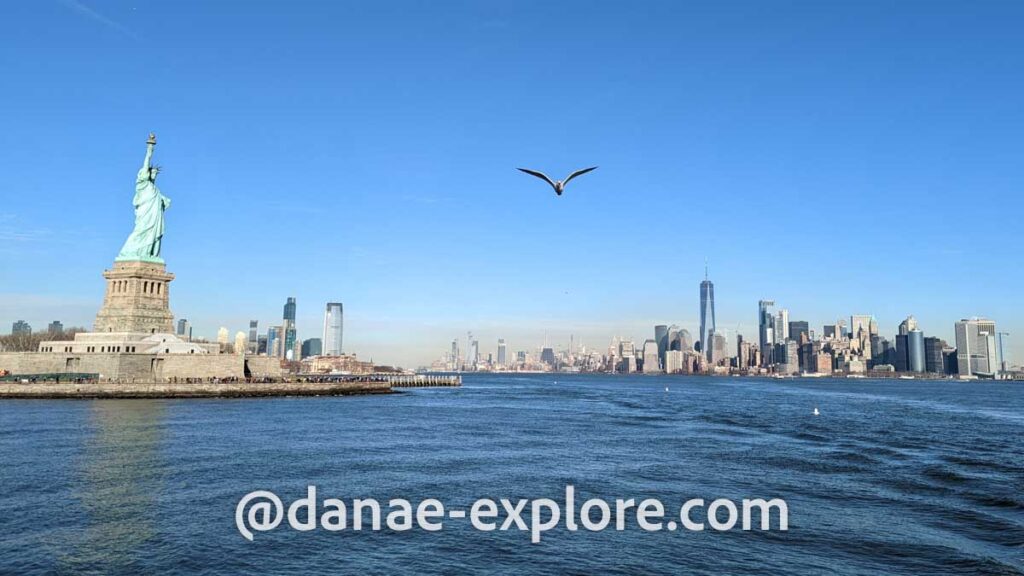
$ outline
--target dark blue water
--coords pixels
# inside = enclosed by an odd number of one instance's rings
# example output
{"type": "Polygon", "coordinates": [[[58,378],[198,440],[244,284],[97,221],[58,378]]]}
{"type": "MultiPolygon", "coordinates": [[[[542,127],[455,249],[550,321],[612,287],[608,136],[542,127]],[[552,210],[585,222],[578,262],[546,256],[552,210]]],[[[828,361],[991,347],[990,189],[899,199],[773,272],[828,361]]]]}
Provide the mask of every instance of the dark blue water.
{"type": "Polygon", "coordinates": [[[505,574],[763,573],[768,574],[1024,574],[1024,386],[1017,384],[902,381],[709,379],[666,377],[469,376],[461,389],[415,390],[388,396],[230,400],[132,401],[0,401],[0,574],[484,573],[505,574]],[[624,532],[551,531],[536,545],[521,531],[478,532],[467,521],[447,521],[442,532],[297,532],[283,528],[244,541],[234,526],[234,507],[241,496],[255,489],[270,489],[288,501],[304,495],[307,484],[317,484],[321,497],[440,498],[449,506],[467,507],[475,498],[560,498],[566,484],[575,484],[582,498],[660,498],[668,504],[694,498],[782,497],[789,503],[789,532],[643,532],[631,523],[624,532]]]}

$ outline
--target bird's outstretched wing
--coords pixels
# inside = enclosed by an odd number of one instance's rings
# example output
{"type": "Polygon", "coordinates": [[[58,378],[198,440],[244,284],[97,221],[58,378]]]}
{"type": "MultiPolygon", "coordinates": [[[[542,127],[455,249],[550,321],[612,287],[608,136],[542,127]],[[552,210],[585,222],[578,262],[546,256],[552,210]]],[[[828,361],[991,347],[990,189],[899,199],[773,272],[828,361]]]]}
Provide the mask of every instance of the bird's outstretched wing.
{"type": "Polygon", "coordinates": [[[531,175],[542,179],[546,181],[550,185],[557,190],[556,184],[551,180],[548,176],[541,172],[522,168],[518,168],[518,170],[531,175]]]}
{"type": "Polygon", "coordinates": [[[594,170],[597,169],[597,165],[593,167],[587,168],[575,171],[566,178],[563,183],[563,186],[567,185],[572,179],[576,177],[594,170]]]}

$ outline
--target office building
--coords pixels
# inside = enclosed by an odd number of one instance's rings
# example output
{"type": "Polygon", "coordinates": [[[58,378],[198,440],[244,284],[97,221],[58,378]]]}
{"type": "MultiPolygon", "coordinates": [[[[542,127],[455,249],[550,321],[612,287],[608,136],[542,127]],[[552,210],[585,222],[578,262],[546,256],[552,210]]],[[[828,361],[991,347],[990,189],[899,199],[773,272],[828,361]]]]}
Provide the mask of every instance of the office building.
{"type": "Polygon", "coordinates": [[[925,337],[924,342],[925,372],[936,374],[945,374],[945,370],[943,351],[949,347],[944,340],[936,337],[925,337]]]}
{"type": "Polygon", "coordinates": [[[557,364],[554,353],[552,348],[548,347],[544,347],[541,352],[540,361],[548,366],[553,369],[557,368],[557,364]]]}
{"type": "Polygon", "coordinates": [[[924,335],[922,331],[915,328],[911,330],[908,335],[908,359],[907,361],[910,372],[914,372],[921,373],[925,371],[925,352],[924,335]]]}
{"type": "Polygon", "coordinates": [[[63,323],[57,320],[53,320],[48,326],[46,331],[50,334],[62,334],[64,330],[63,323]]]}
{"type": "Polygon", "coordinates": [[[468,341],[468,349],[467,354],[466,369],[471,370],[475,370],[480,358],[479,353],[479,341],[471,337],[468,341]]]}
{"type": "Polygon", "coordinates": [[[669,327],[666,325],[655,325],[655,340],[657,344],[659,364],[660,366],[664,366],[666,351],[670,348],[669,337],[669,327]]]}
{"type": "Polygon", "coordinates": [[[497,366],[505,367],[507,363],[507,357],[506,359],[507,352],[506,341],[502,338],[498,338],[497,359],[497,366]]]}
{"type": "MultiPolygon", "coordinates": [[[[872,315],[852,315],[850,325],[851,338],[860,338],[862,334],[869,339],[872,332],[872,324],[874,321],[872,315]]],[[[875,326],[875,330],[877,330],[877,323],[875,326]]]]}
{"type": "Polygon", "coordinates": [[[282,326],[283,332],[281,336],[283,340],[281,344],[279,357],[283,357],[287,360],[299,360],[301,344],[298,340],[296,326],[296,301],[295,297],[288,297],[286,303],[283,308],[282,326]]]}
{"type": "Polygon", "coordinates": [[[809,323],[805,321],[788,321],[788,337],[799,344],[802,344],[810,341],[809,323]]]}
{"type": "Polygon", "coordinates": [[[674,374],[682,372],[683,368],[683,352],[680,350],[670,350],[666,352],[665,363],[665,373],[674,374]]]}
{"type": "Polygon", "coordinates": [[[305,359],[310,357],[322,355],[322,340],[319,338],[310,338],[302,342],[301,351],[301,358],[305,359]]]}
{"type": "Polygon", "coordinates": [[[344,354],[343,341],[343,304],[339,302],[327,302],[324,317],[324,323],[322,339],[324,355],[333,356],[344,354]]]}
{"type": "Polygon", "coordinates": [[[32,331],[31,327],[28,323],[23,320],[18,320],[13,323],[11,333],[13,335],[31,335],[32,331]]]}
{"type": "Polygon", "coordinates": [[[187,339],[190,338],[190,331],[191,333],[190,325],[187,319],[182,318],[178,320],[177,327],[177,336],[182,337],[187,339]]]}
{"type": "Polygon", "coordinates": [[[278,357],[282,356],[282,326],[272,326],[268,328],[267,339],[266,352],[268,356],[278,357]]]}
{"type": "Polygon", "coordinates": [[[449,369],[456,371],[460,370],[461,366],[461,357],[457,338],[451,342],[450,360],[451,368],[449,369]]]}
{"type": "Polygon", "coordinates": [[[707,267],[705,273],[705,280],[700,283],[700,336],[701,348],[709,362],[711,362],[713,350],[712,333],[716,330],[714,298],[714,288],[713,284],[707,277],[707,267]]]}
{"type": "Polygon", "coordinates": [[[775,305],[774,301],[766,300],[761,300],[759,303],[759,348],[762,354],[761,362],[762,366],[770,366],[774,363],[774,346],[776,342],[775,329],[775,318],[770,309],[775,305]]]}
{"type": "Polygon", "coordinates": [[[670,346],[671,349],[676,350],[685,351],[683,352],[694,350],[694,345],[693,340],[689,331],[685,329],[682,329],[677,332],[677,337],[670,346]]]}
{"type": "Polygon", "coordinates": [[[657,342],[652,339],[646,339],[643,345],[642,356],[643,365],[642,367],[643,373],[657,373],[661,371],[659,360],[659,348],[657,342]]]}
{"type": "Polygon", "coordinates": [[[248,339],[246,333],[241,331],[237,331],[234,340],[234,351],[236,354],[240,354],[244,355],[246,353],[248,346],[248,339]]]}
{"type": "Polygon", "coordinates": [[[725,336],[715,331],[711,331],[711,343],[710,356],[708,356],[709,364],[713,366],[725,364],[728,358],[727,345],[727,340],[725,336]]]}
{"type": "Polygon", "coordinates": [[[790,338],[789,329],[789,314],[788,309],[783,308],[778,311],[776,318],[776,342],[784,342],[790,338]]]}
{"type": "Polygon", "coordinates": [[[249,324],[248,345],[248,352],[253,354],[258,353],[259,340],[258,327],[258,320],[250,320],[249,324]]]}
{"type": "Polygon", "coordinates": [[[955,323],[955,339],[957,354],[957,370],[960,377],[977,376],[994,376],[998,370],[996,340],[996,327],[993,321],[980,318],[963,319],[955,323]]]}

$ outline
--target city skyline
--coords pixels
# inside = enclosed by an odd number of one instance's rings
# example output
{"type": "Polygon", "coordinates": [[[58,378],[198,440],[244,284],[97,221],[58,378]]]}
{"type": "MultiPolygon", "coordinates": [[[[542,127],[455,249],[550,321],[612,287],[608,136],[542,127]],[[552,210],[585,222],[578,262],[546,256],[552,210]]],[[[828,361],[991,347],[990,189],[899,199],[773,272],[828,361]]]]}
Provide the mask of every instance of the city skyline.
{"type": "Polygon", "coordinates": [[[523,341],[567,342],[570,334],[598,346],[617,333],[643,344],[652,325],[675,323],[699,335],[699,310],[693,299],[705,257],[714,264],[716,326],[757,343],[756,301],[771,298],[814,329],[850,314],[872,313],[887,335],[908,315],[950,343],[956,320],[977,316],[996,319],[1014,362],[1024,358],[1024,315],[1016,293],[1024,278],[1018,265],[1021,166],[1015,153],[1024,118],[1019,106],[1024,49],[1016,26],[1024,7],[1005,4],[911,8],[798,4],[766,10],[753,3],[653,3],[639,11],[621,3],[487,6],[323,6],[300,14],[251,5],[239,27],[231,15],[202,4],[183,11],[159,4],[104,3],[93,17],[58,2],[0,6],[0,19],[25,23],[0,38],[4,52],[14,54],[0,102],[9,113],[0,179],[0,271],[0,311],[0,321],[89,327],[103,293],[102,270],[124,241],[138,148],[148,132],[160,133],[161,186],[175,199],[163,252],[175,280],[172,313],[189,321],[195,335],[214,339],[220,326],[243,332],[253,318],[264,328],[281,324],[280,303],[292,295],[299,301],[297,330],[302,340],[322,334],[323,304],[337,298],[345,303],[345,349],[382,362],[412,366],[429,362],[454,338],[471,329],[488,346],[502,336],[512,351],[523,341]],[[526,165],[553,174],[599,163],[584,187],[560,197],[542,192],[514,168],[526,165]],[[54,158],[68,182],[53,185],[54,158]],[[978,238],[966,243],[957,231],[965,226],[978,238]],[[180,42],[180,29],[194,31],[192,42],[180,42]],[[145,42],[123,31],[145,28],[145,42]],[[543,88],[559,77],[559,91],[543,88]]]}
{"type": "MultiPolygon", "coordinates": [[[[699,301],[694,303],[698,310],[697,317],[689,320],[659,319],[642,326],[636,321],[623,324],[635,327],[633,331],[616,331],[608,333],[580,331],[569,328],[537,330],[524,327],[520,330],[492,326],[486,331],[471,331],[452,341],[451,337],[435,334],[429,339],[434,342],[439,338],[450,344],[458,343],[459,354],[475,353],[477,360],[485,358],[488,353],[497,354],[502,345],[508,350],[523,351],[537,351],[549,347],[556,351],[583,346],[591,350],[600,350],[607,346],[610,339],[631,340],[638,348],[642,348],[646,340],[653,334],[658,342],[658,328],[669,328],[665,321],[671,322],[671,327],[700,334],[701,324],[699,314],[706,304],[704,289],[710,282],[706,276],[698,283],[701,290],[699,301]],[[516,339],[507,338],[503,334],[520,334],[516,339]],[[467,346],[463,346],[461,340],[467,340],[467,346]],[[476,343],[475,349],[471,345],[472,341],[476,343]]],[[[911,330],[905,326],[911,320],[915,329],[918,321],[913,314],[904,317],[890,330],[880,329],[877,317],[872,314],[849,313],[845,315],[837,315],[828,320],[815,323],[797,315],[791,317],[787,308],[773,309],[775,302],[771,300],[762,300],[759,304],[766,304],[766,318],[771,320],[771,331],[778,331],[778,318],[787,317],[787,332],[795,324],[806,325],[809,332],[817,334],[827,333],[828,328],[841,324],[851,334],[855,334],[859,320],[871,326],[873,333],[892,338],[891,343],[896,347],[900,335],[911,330]]],[[[303,315],[296,312],[302,309],[296,297],[286,297],[282,318],[266,320],[247,320],[245,324],[250,335],[255,324],[268,327],[257,338],[273,338],[276,332],[281,339],[288,328],[281,326],[282,320],[293,323],[290,335],[291,348],[286,351],[299,350],[304,342],[311,339],[321,340],[327,313],[321,313],[320,331],[310,331],[309,320],[302,324],[303,315]]],[[[361,357],[378,359],[381,364],[399,365],[409,368],[428,366],[437,360],[438,350],[447,350],[447,345],[431,348],[412,362],[391,361],[390,358],[401,357],[407,353],[400,349],[367,346],[367,350],[352,350],[343,353],[356,353],[361,357]]],[[[746,341],[758,343],[761,331],[759,323],[738,321],[734,324],[737,328],[713,335],[724,337],[727,343],[725,349],[728,356],[734,356],[738,334],[746,341]]],[[[929,337],[939,338],[954,346],[958,337],[958,325],[967,320],[993,321],[988,317],[977,315],[962,315],[954,320],[950,320],[948,327],[941,325],[931,326],[925,331],[929,337]]],[[[214,322],[203,325],[211,327],[205,332],[194,332],[193,324],[190,319],[175,317],[176,333],[180,334],[182,325],[194,338],[217,342],[219,329],[226,327],[231,334],[242,331],[242,327],[214,322]]],[[[1005,361],[1012,365],[1020,365],[1021,361],[1014,355],[1012,334],[1001,330],[994,336],[996,349],[1005,344],[1005,361]],[[998,334],[1005,335],[1005,341],[999,342],[998,334]]],[[[91,327],[91,322],[79,323],[58,319],[45,322],[48,328],[56,322],[68,327],[91,327]]],[[[37,324],[20,317],[11,323],[13,333],[19,326],[28,325],[34,331],[37,324]]],[[[784,336],[773,336],[769,343],[778,343],[784,341],[784,336]]],[[[322,306],[342,305],[338,302],[328,302],[322,306]]],[[[772,356],[765,362],[782,362],[772,356]]],[[[286,349],[279,346],[278,354],[284,354],[286,349]]],[[[923,365],[924,359],[922,347],[920,361],[923,365]]],[[[658,354],[663,365],[665,359],[658,354]]],[[[593,323],[577,323],[582,326],[593,323]]],[[[772,355],[775,350],[769,345],[772,355]]],[[[703,349],[701,354],[708,356],[703,349]]],[[[923,346],[923,341],[917,346],[923,346]]]]}

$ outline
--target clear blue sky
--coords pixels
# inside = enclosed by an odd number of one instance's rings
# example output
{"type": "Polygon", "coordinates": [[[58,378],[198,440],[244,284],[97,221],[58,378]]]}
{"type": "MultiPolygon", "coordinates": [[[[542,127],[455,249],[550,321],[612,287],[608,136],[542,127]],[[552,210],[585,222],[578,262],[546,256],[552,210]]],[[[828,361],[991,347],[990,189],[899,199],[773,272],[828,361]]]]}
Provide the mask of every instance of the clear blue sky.
{"type": "Polygon", "coordinates": [[[1024,359],[1021,246],[1024,112],[1024,4],[1017,2],[155,2],[17,1],[0,3],[0,322],[90,324],[104,294],[100,270],[109,266],[131,228],[133,182],[149,131],[157,132],[161,189],[171,198],[163,253],[173,273],[172,310],[210,338],[221,325],[241,331],[253,317],[264,327],[279,318],[286,296],[298,297],[300,337],[319,336],[323,303],[336,299],[346,303],[346,348],[379,362],[422,363],[439,355],[453,338],[474,330],[486,354],[503,335],[513,351],[581,335],[585,344],[606,348],[612,336],[651,338],[654,323],[678,323],[696,333],[699,283],[707,257],[716,286],[719,327],[755,335],[757,299],[771,298],[817,328],[852,313],[874,313],[886,335],[908,314],[916,315],[925,333],[951,339],[955,319],[984,314],[1010,333],[1014,362],[1024,359]],[[561,198],[515,167],[533,167],[557,176],[594,163],[601,168],[573,182],[561,198]]]}

